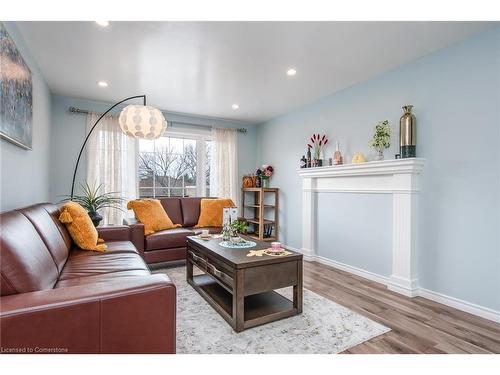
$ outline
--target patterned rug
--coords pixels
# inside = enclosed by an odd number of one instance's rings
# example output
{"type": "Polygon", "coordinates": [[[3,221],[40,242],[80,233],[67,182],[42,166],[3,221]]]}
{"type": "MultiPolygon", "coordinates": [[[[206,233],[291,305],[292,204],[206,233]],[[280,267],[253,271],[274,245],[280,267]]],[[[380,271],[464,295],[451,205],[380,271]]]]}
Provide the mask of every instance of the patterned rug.
{"type": "MultiPolygon", "coordinates": [[[[185,267],[156,269],[153,273],[166,273],[177,286],[177,353],[193,354],[260,353],[276,354],[297,353],[337,353],[352,347],[381,334],[388,332],[390,329],[310,291],[304,288],[303,314],[249,329],[237,334],[226,322],[185,280],[185,267]]],[[[291,299],[292,288],[285,288],[279,292],[291,299]]]]}

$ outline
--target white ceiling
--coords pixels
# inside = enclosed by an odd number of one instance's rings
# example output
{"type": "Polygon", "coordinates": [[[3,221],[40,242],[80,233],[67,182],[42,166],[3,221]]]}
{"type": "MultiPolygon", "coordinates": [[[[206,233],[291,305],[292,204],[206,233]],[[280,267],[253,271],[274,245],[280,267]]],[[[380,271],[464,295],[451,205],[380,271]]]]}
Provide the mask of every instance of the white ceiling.
{"type": "Polygon", "coordinates": [[[18,26],[41,69],[53,93],[73,97],[114,102],[131,95],[146,94],[150,104],[169,111],[257,122],[261,122],[296,108],[456,42],[493,26],[498,23],[464,22],[112,22],[108,28],[103,28],[92,22],[19,22],[18,26]],[[297,69],[297,75],[291,79],[285,74],[289,66],[297,69]],[[99,79],[109,82],[109,88],[100,88],[95,84],[99,79]],[[231,109],[232,103],[239,103],[240,109],[231,109]]]}

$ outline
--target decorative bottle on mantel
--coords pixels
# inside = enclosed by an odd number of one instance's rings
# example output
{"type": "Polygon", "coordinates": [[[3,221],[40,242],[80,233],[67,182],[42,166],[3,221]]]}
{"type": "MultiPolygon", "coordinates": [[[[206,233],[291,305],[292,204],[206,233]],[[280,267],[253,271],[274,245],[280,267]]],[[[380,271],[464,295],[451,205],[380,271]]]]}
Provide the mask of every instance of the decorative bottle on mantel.
{"type": "Polygon", "coordinates": [[[337,140],[336,145],[336,150],[334,153],[333,161],[333,165],[341,165],[343,164],[343,160],[342,155],[339,148],[339,143],[337,140]]]}
{"type": "Polygon", "coordinates": [[[300,168],[306,168],[307,164],[307,161],[304,155],[303,155],[301,159],[300,160],[300,168]]]}
{"type": "Polygon", "coordinates": [[[311,147],[308,147],[307,154],[306,164],[306,168],[310,168],[312,166],[311,163],[312,165],[312,160],[311,147]]]}
{"type": "Polygon", "coordinates": [[[413,105],[406,105],[401,108],[404,110],[404,114],[400,119],[400,154],[401,158],[407,158],[416,157],[416,120],[415,116],[411,112],[413,105]]]}

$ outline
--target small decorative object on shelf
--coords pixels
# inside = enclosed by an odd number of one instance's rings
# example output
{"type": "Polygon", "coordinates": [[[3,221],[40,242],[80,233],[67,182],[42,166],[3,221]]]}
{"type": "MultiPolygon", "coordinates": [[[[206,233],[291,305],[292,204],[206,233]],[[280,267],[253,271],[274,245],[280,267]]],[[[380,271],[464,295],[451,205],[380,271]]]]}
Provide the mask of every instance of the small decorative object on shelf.
{"type": "Polygon", "coordinates": [[[273,226],[269,224],[265,224],[267,225],[264,225],[264,238],[268,238],[272,237],[273,227],[273,226]]]}
{"type": "Polygon", "coordinates": [[[313,149],[313,166],[318,167],[319,167],[323,165],[323,161],[321,158],[322,151],[323,151],[325,146],[328,142],[328,137],[327,139],[326,135],[320,136],[320,134],[313,134],[310,139],[311,144],[309,142],[308,147],[313,149]]]}
{"type": "Polygon", "coordinates": [[[355,164],[360,164],[365,162],[366,160],[364,155],[360,151],[353,156],[352,163],[355,164]]]}
{"type": "Polygon", "coordinates": [[[416,157],[416,119],[412,112],[413,105],[406,105],[401,108],[404,110],[404,114],[400,119],[400,157],[403,158],[416,157]]]}
{"type": "Polygon", "coordinates": [[[306,168],[307,164],[307,161],[304,155],[303,155],[301,159],[300,160],[300,168],[306,168]]]}
{"type": "Polygon", "coordinates": [[[261,181],[261,187],[265,188],[269,188],[269,179],[272,175],[274,170],[272,166],[264,164],[261,168],[257,169],[256,173],[257,177],[260,177],[261,181]]]}
{"type": "Polygon", "coordinates": [[[261,176],[257,175],[259,176],[256,176],[256,183],[255,187],[260,188],[262,188],[262,180],[261,176]]]}
{"type": "Polygon", "coordinates": [[[390,147],[390,139],[391,131],[388,120],[385,120],[378,123],[375,127],[375,133],[372,140],[368,144],[377,151],[378,151],[378,155],[377,160],[384,160],[384,153],[383,155],[384,150],[390,147]]]}
{"type": "Polygon", "coordinates": [[[337,140],[336,145],[336,150],[334,153],[333,161],[333,165],[342,165],[343,163],[343,158],[339,147],[339,143],[337,140]]]}
{"type": "Polygon", "coordinates": [[[308,145],[307,156],[306,163],[307,161],[306,168],[310,168],[312,166],[312,162],[311,147],[312,146],[308,145]]]}
{"type": "Polygon", "coordinates": [[[248,188],[255,187],[255,176],[251,175],[244,175],[242,179],[242,187],[244,188],[248,188]]]}

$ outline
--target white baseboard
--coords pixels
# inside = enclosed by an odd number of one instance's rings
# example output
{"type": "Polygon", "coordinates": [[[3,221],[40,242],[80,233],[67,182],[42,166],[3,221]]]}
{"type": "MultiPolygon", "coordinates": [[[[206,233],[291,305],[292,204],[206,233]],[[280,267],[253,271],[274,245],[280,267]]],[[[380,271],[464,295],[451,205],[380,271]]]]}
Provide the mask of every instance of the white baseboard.
{"type": "Polygon", "coordinates": [[[457,309],[495,322],[500,323],[500,311],[498,311],[485,307],[469,302],[453,297],[449,296],[426,289],[420,287],[418,295],[421,297],[446,305],[457,309]]]}
{"type": "MultiPolygon", "coordinates": [[[[495,322],[500,323],[500,311],[495,310],[472,303],[436,292],[420,287],[419,286],[411,296],[419,296],[442,304],[495,322]]],[[[333,267],[356,275],[382,284],[387,287],[391,286],[391,282],[390,277],[384,276],[327,258],[314,254],[304,254],[304,260],[309,261],[313,261],[333,267]]],[[[285,246],[288,248],[299,253],[304,253],[300,250],[289,246],[285,246]]]]}

